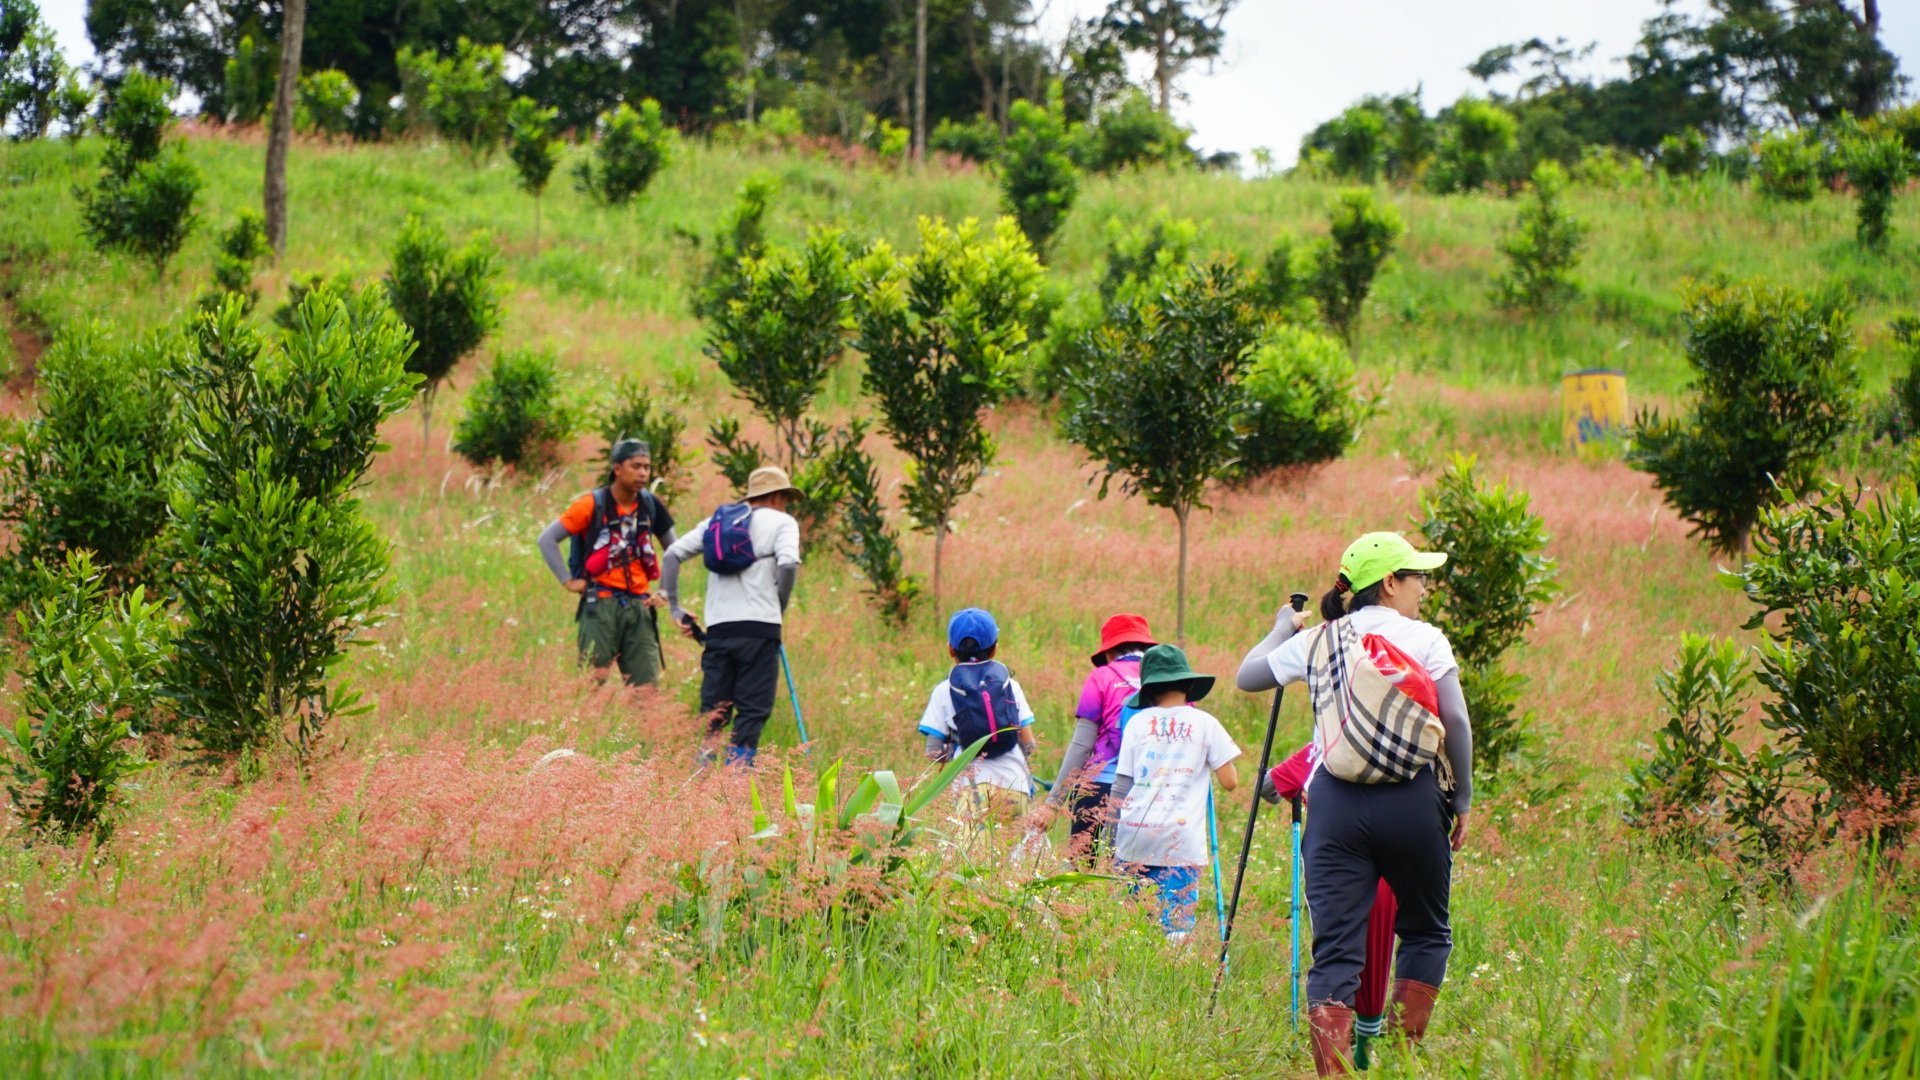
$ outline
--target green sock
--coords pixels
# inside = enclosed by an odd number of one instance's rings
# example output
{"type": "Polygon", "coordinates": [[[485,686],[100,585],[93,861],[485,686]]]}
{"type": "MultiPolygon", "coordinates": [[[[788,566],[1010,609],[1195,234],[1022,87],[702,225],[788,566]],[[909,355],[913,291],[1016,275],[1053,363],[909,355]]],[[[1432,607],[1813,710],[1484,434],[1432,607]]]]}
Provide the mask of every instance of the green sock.
{"type": "Polygon", "coordinates": [[[1353,1062],[1357,1070],[1367,1070],[1370,1064],[1369,1045],[1371,1039],[1381,1035],[1384,1027],[1384,1014],[1370,1017],[1357,1017],[1355,1023],[1355,1040],[1353,1062]]]}

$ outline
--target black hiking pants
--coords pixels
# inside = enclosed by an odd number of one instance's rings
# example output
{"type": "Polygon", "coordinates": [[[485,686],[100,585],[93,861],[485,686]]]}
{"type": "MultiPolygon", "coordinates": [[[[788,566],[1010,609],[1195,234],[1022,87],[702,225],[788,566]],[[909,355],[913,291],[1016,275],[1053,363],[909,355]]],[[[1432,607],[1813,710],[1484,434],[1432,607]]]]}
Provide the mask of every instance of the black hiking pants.
{"type": "Polygon", "coordinates": [[[1318,768],[1312,777],[1304,832],[1305,892],[1313,927],[1312,965],[1308,978],[1308,1004],[1354,1003],[1365,961],[1367,928],[1379,880],[1384,877],[1398,900],[1396,978],[1442,986],[1452,944],[1449,913],[1452,854],[1449,843],[1452,814],[1430,766],[1403,783],[1357,784],[1341,780],[1318,768]]]}
{"type": "Polygon", "coordinates": [[[701,710],[714,730],[731,723],[731,746],[755,749],[772,710],[780,674],[780,640],[777,636],[734,636],[710,632],[701,656],[702,679],[700,700],[701,710]]]}

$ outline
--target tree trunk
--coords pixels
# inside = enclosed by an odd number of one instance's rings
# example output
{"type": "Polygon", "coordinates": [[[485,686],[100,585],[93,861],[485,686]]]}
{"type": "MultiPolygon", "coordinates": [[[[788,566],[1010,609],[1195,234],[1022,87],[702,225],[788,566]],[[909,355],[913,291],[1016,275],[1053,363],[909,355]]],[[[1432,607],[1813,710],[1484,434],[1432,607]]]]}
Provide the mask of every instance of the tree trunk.
{"type": "Polygon", "coordinates": [[[927,0],[916,0],[914,102],[912,157],[916,164],[924,163],[926,148],[926,49],[927,0]]]}
{"type": "Polygon", "coordinates": [[[1182,648],[1185,648],[1184,622],[1187,588],[1188,544],[1188,524],[1191,508],[1177,507],[1175,511],[1178,523],[1179,544],[1177,578],[1176,629],[1175,638],[1182,648]]]}
{"type": "Polygon", "coordinates": [[[938,613],[941,609],[942,568],[943,550],[948,530],[948,518],[945,513],[939,517],[936,527],[934,545],[934,560],[932,580],[933,609],[938,613]]]}
{"type": "Polygon", "coordinates": [[[536,193],[535,198],[534,233],[533,238],[533,254],[537,258],[539,253],[540,243],[541,209],[541,196],[536,193]]]}
{"type": "Polygon", "coordinates": [[[421,407],[423,442],[423,455],[430,443],[430,428],[431,416],[437,385],[430,384],[421,391],[421,407]]]}
{"type": "Polygon", "coordinates": [[[1170,26],[1163,22],[1158,29],[1154,61],[1154,78],[1157,90],[1159,111],[1170,116],[1170,91],[1173,72],[1172,68],[1171,53],[1173,46],[1170,26]]]}
{"type": "Polygon", "coordinates": [[[268,240],[276,260],[284,256],[287,237],[287,199],[286,170],[294,108],[294,93],[300,72],[300,60],[307,0],[286,0],[284,7],[280,67],[270,128],[263,187],[265,228],[268,240]]]}

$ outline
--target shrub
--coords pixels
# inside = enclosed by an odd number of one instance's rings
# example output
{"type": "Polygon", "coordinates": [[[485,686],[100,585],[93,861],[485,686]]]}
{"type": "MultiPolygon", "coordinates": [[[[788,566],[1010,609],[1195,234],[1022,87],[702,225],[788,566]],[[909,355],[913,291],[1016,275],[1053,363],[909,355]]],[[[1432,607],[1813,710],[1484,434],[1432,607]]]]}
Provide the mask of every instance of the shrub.
{"type": "Polygon", "coordinates": [[[600,460],[607,460],[615,443],[624,438],[636,438],[648,444],[651,451],[653,480],[649,484],[659,497],[671,506],[691,489],[691,476],[687,463],[681,456],[681,438],[686,426],[684,415],[658,402],[658,395],[645,384],[631,377],[624,377],[616,384],[613,396],[600,416],[599,433],[606,445],[600,460]]]}
{"type": "Polygon", "coordinates": [[[1700,827],[1726,795],[1724,775],[1737,748],[1731,741],[1747,711],[1752,682],[1748,650],[1732,641],[1683,632],[1677,661],[1653,681],[1665,714],[1665,724],[1657,734],[1652,758],[1631,767],[1627,787],[1628,823],[1663,837],[1705,839],[1700,827]]]}
{"type": "Polygon", "coordinates": [[[104,156],[104,170],[93,188],[75,191],[81,202],[84,228],[97,249],[121,249],[154,263],[156,279],[164,273],[165,265],[179,249],[197,221],[192,209],[200,183],[199,174],[180,152],[162,154],[162,139],[172,116],[167,104],[172,85],[136,71],[130,72],[109,104],[101,125],[110,142],[104,156]]]}
{"type": "Polygon", "coordinates": [[[898,625],[905,625],[922,590],[920,579],[903,571],[903,555],[896,530],[888,520],[881,497],[877,469],[860,444],[865,427],[858,421],[849,428],[850,434],[829,462],[841,502],[839,548],[866,583],[865,592],[884,617],[898,625]]]}
{"type": "Polygon", "coordinates": [[[1539,311],[1557,308],[1578,294],[1579,287],[1571,272],[1578,263],[1588,227],[1563,208],[1560,201],[1567,185],[1564,170],[1553,160],[1544,160],[1533,169],[1532,198],[1521,209],[1515,229],[1497,244],[1510,263],[1496,286],[1495,297],[1501,305],[1539,311]]]}
{"type": "Polygon", "coordinates": [[[498,297],[500,269],[496,250],[483,234],[476,234],[455,250],[439,230],[429,226],[416,214],[410,214],[397,238],[385,284],[389,303],[410,331],[415,347],[406,359],[406,370],[422,376],[422,432],[429,431],[433,400],[440,386],[464,357],[474,352],[498,324],[500,307],[498,297]]]}
{"type": "Polygon", "coordinates": [[[1109,306],[1151,289],[1167,274],[1187,265],[1200,241],[1200,226],[1190,218],[1173,218],[1161,210],[1148,223],[1129,227],[1118,219],[1110,219],[1106,225],[1107,240],[1105,269],[1098,288],[1102,303],[1109,306]]]}
{"type": "Polygon", "coordinates": [[[1188,144],[1190,132],[1156,108],[1144,92],[1132,89],[1123,94],[1116,105],[1102,111],[1088,133],[1085,167],[1094,172],[1114,172],[1131,166],[1187,164],[1195,157],[1188,144]]]}
{"type": "Polygon", "coordinates": [[[112,834],[122,780],[148,767],[134,741],[155,716],[169,644],[169,624],[159,602],[147,602],[143,587],[117,599],[109,599],[103,574],[86,551],[68,553],[63,567],[44,565],[36,568],[36,600],[16,616],[25,648],[17,723],[0,731],[9,747],[9,795],[23,822],[44,835],[61,840],[88,833],[102,841],[112,834]]]}
{"type": "Polygon", "coordinates": [[[471,463],[483,467],[496,463],[509,469],[542,468],[558,462],[563,446],[573,434],[576,419],[563,402],[556,363],[551,353],[529,350],[511,350],[499,354],[486,374],[475,384],[466,401],[465,411],[454,430],[453,450],[471,463]]]}
{"type": "Polygon", "coordinates": [[[1843,140],[1841,151],[1848,182],[1857,195],[1857,221],[1856,236],[1859,243],[1873,250],[1883,250],[1887,244],[1892,206],[1898,192],[1911,174],[1911,154],[1896,135],[1869,136],[1862,135],[1843,140]]]}
{"type": "Polygon", "coordinates": [[[658,101],[648,98],[643,101],[639,112],[623,103],[614,110],[600,115],[597,138],[591,155],[576,166],[576,183],[580,190],[606,205],[623,205],[645,191],[655,177],[671,160],[673,134],[664,121],[658,101]]]}
{"type": "Polygon", "coordinates": [[[515,100],[508,114],[508,155],[514,166],[519,185],[535,199],[534,243],[537,252],[539,243],[541,198],[563,153],[563,144],[551,133],[558,109],[541,107],[525,97],[515,100]]]}
{"type": "Polygon", "coordinates": [[[1642,179],[1645,165],[1636,157],[1614,147],[1590,145],[1584,148],[1571,170],[1571,178],[1575,183],[1598,190],[1616,190],[1642,179]]]}
{"type": "Polygon", "coordinates": [[[1141,494],[1149,505],[1169,509],[1176,518],[1179,538],[1175,636],[1183,638],[1189,522],[1193,509],[1204,508],[1205,487],[1228,470],[1240,446],[1232,424],[1244,405],[1240,380],[1250,364],[1264,323],[1245,276],[1229,262],[1184,267],[1168,278],[1157,295],[1119,304],[1090,338],[1088,363],[1068,373],[1063,431],[1102,471],[1100,494],[1103,498],[1117,475],[1123,494],[1141,494]]]}
{"type": "Polygon", "coordinates": [[[1699,177],[1706,169],[1710,154],[1710,146],[1704,134],[1696,128],[1663,136],[1656,153],[1656,161],[1663,174],[1674,179],[1690,179],[1699,177]]]}
{"type": "Polygon", "coordinates": [[[742,294],[742,259],[760,257],[766,244],[765,223],[772,199],[779,187],[771,176],[756,174],[749,177],[737,191],[735,204],[709,242],[710,254],[703,268],[701,280],[694,293],[693,311],[701,319],[712,319],[742,294]]]}
{"type": "Polygon", "coordinates": [[[1329,132],[1331,157],[1329,163],[1334,176],[1371,185],[1384,169],[1387,155],[1387,119],[1378,109],[1363,105],[1355,105],[1343,112],[1332,124],[1329,132]]]}
{"type": "Polygon", "coordinates": [[[1448,553],[1448,562],[1433,574],[1433,589],[1426,612],[1429,621],[1445,633],[1460,667],[1460,683],[1473,724],[1476,771],[1494,772],[1530,742],[1535,712],[1517,708],[1527,680],[1502,666],[1504,655],[1523,641],[1533,626],[1536,610],[1558,591],[1555,562],[1542,554],[1548,539],[1539,516],[1530,511],[1530,496],[1505,484],[1484,484],[1474,476],[1475,458],[1456,455],[1433,489],[1423,494],[1417,527],[1432,549],[1448,553]]]}
{"type": "Polygon", "coordinates": [[[878,409],[882,429],[913,464],[903,492],[905,506],[920,528],[934,532],[933,595],[939,604],[941,556],[953,511],[993,459],[996,445],[983,426],[983,412],[1001,403],[1012,389],[1016,361],[1024,349],[1043,271],[1016,223],[1003,217],[987,237],[971,219],[956,227],[923,218],[919,225],[921,251],[899,257],[882,241],[857,265],[852,309],[859,348],[867,359],[861,386],[878,409]]]}
{"type": "Polygon", "coordinates": [[[1782,202],[1806,202],[1813,200],[1819,181],[1820,162],[1823,150],[1817,139],[1802,131],[1783,131],[1765,135],[1757,145],[1757,190],[1766,199],[1782,202]]]}
{"type": "Polygon", "coordinates": [[[203,309],[217,308],[225,295],[238,297],[244,311],[251,312],[258,301],[260,293],[253,283],[254,266],[271,253],[262,218],[258,212],[248,209],[239,213],[232,227],[221,236],[215,256],[213,272],[213,289],[201,295],[200,304],[203,309]]]}
{"type": "Polygon", "coordinates": [[[361,514],[356,492],[380,444],[380,425],[410,402],[418,377],[405,371],[409,335],[375,290],[345,299],[323,289],[307,295],[285,336],[269,342],[246,323],[236,302],[199,318],[194,328],[195,357],[182,374],[188,433],[171,494],[173,519],[168,553],[178,565],[194,568],[177,581],[182,623],[168,684],[190,734],[210,753],[262,751],[277,735],[289,738],[304,762],[330,718],[358,710],[359,694],[331,680],[349,642],[380,621],[391,594],[386,579],[390,546],[361,514]]]}
{"type": "Polygon", "coordinates": [[[1239,423],[1242,435],[1234,474],[1241,478],[1252,478],[1282,467],[1322,463],[1342,457],[1364,423],[1379,411],[1378,396],[1358,391],[1356,368],[1343,342],[1300,326],[1280,326],[1270,330],[1255,351],[1244,378],[1245,412],[1239,423]]]}
{"type": "Polygon", "coordinates": [[[998,124],[983,114],[963,123],[958,123],[950,118],[943,118],[933,130],[928,139],[928,149],[978,163],[986,163],[999,157],[1003,140],[998,124]]]}
{"type": "Polygon", "coordinates": [[[707,432],[707,442],[711,449],[711,458],[733,491],[744,490],[752,472],[768,462],[764,452],[758,443],[743,438],[739,418],[731,416],[723,416],[710,423],[707,432]]]}
{"type": "Polygon", "coordinates": [[[1902,317],[1893,321],[1891,328],[1897,352],[1904,362],[1904,370],[1896,370],[1891,380],[1888,395],[1878,412],[1875,434],[1901,444],[1920,434],[1920,319],[1902,317]]]}
{"type": "Polygon", "coordinates": [[[359,93],[349,77],[342,71],[330,69],[302,75],[298,81],[295,102],[295,130],[305,133],[316,133],[328,136],[343,136],[349,132],[359,93]]]}
{"type": "Polygon", "coordinates": [[[502,45],[479,45],[463,36],[457,40],[455,56],[429,62],[428,109],[437,132],[459,144],[471,163],[486,160],[500,143],[504,134],[511,93],[505,77],[505,52],[502,45]]]}
{"type": "Polygon", "coordinates": [[[1438,145],[1433,162],[1426,175],[1428,188],[1440,194],[1481,190],[1493,177],[1498,163],[1514,150],[1519,125],[1513,115],[1497,105],[1470,97],[1464,97],[1442,114],[1439,123],[1438,145]]]}
{"type": "Polygon", "coordinates": [[[1311,291],[1318,302],[1323,320],[1348,342],[1353,341],[1361,308],[1377,273],[1385,264],[1403,227],[1399,214],[1392,207],[1378,205],[1369,189],[1353,189],[1341,192],[1333,207],[1329,236],[1317,245],[1311,291]]]}
{"type": "Polygon", "coordinates": [[[1037,251],[1044,254],[1078,194],[1078,171],[1069,155],[1070,138],[1064,117],[1059,110],[1022,100],[1013,102],[1009,115],[1013,126],[998,160],[1003,208],[1013,216],[1037,251]]]}
{"type": "Polygon", "coordinates": [[[65,136],[70,140],[76,140],[85,134],[97,94],[94,88],[86,83],[78,70],[69,70],[54,95],[53,106],[63,125],[65,136]]]}
{"type": "Polygon", "coordinates": [[[1262,308],[1280,320],[1291,322],[1305,322],[1313,317],[1312,285],[1314,268],[1312,250],[1302,250],[1292,236],[1283,234],[1276,239],[1263,259],[1255,283],[1255,295],[1262,308]]]}
{"type": "Polygon", "coordinates": [[[1755,284],[1691,285],[1684,294],[1685,350],[1694,374],[1695,413],[1684,420],[1663,420],[1652,410],[1636,416],[1628,460],[1635,468],[1650,473],[1671,504],[1717,552],[1739,553],[1761,509],[1808,483],[1852,419],[1859,376],[1846,311],[1787,289],[1755,284]]]}
{"type": "Polygon", "coordinates": [[[236,46],[234,55],[225,60],[223,68],[223,100],[226,121],[236,124],[256,124],[265,116],[273,101],[278,60],[271,52],[258,49],[252,35],[242,35],[236,46]]]}
{"type": "Polygon", "coordinates": [[[109,99],[101,119],[102,133],[109,142],[107,167],[109,172],[120,174],[130,172],[132,165],[158,158],[167,127],[173,122],[168,102],[174,90],[169,81],[147,75],[136,68],[129,71],[109,99]]]}
{"type": "Polygon", "coordinates": [[[847,255],[837,231],[816,230],[801,253],[778,248],[742,262],[739,295],[710,317],[706,351],[732,383],[734,391],[772,424],[785,447],[784,463],[791,470],[802,460],[802,420],[845,345],[852,280],[847,255]]]}
{"type": "Polygon", "coordinates": [[[40,359],[35,403],[39,414],[10,436],[4,478],[4,517],[13,531],[15,560],[29,582],[35,566],[59,566],[74,552],[91,552],[94,565],[112,587],[121,591],[153,576],[152,547],[166,525],[168,472],[180,447],[179,406],[173,378],[179,346],[164,336],[131,347],[115,346],[100,328],[83,325],[65,334],[40,359]]]}

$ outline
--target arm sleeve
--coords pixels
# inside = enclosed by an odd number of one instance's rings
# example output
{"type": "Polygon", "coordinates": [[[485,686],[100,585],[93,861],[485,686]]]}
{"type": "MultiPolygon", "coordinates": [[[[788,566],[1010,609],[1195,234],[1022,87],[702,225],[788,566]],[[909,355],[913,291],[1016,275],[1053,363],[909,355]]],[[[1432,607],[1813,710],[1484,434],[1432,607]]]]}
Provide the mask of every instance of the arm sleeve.
{"type": "Polygon", "coordinates": [[[779,601],[782,612],[787,609],[797,580],[798,563],[777,563],[776,568],[776,582],[779,601]]]}
{"type": "Polygon", "coordinates": [[[565,585],[573,579],[565,557],[561,553],[559,543],[562,538],[570,535],[561,520],[555,520],[540,533],[537,542],[537,546],[549,569],[559,583],[565,585]]]}
{"type": "Polygon", "coordinates": [[[1111,797],[1117,804],[1123,802],[1132,789],[1134,782],[1132,775],[1125,773],[1118,773],[1111,788],[1111,797]]]}
{"type": "Polygon", "coordinates": [[[947,740],[942,736],[934,734],[926,734],[926,754],[930,760],[944,760],[948,754],[947,740]]]}
{"type": "Polygon", "coordinates": [[[1473,781],[1472,772],[1473,748],[1471,727],[1457,670],[1449,673],[1436,684],[1445,739],[1445,750],[1456,785],[1450,801],[1455,816],[1467,814],[1471,807],[1473,781]]]}
{"type": "Polygon", "coordinates": [[[1098,737],[1098,726],[1097,721],[1081,718],[1077,722],[1061,768],[1055,779],[1053,790],[1048,801],[1058,804],[1064,804],[1078,774],[1084,768],[1098,737]]]}
{"type": "Polygon", "coordinates": [[[670,614],[676,622],[680,621],[684,613],[679,605],[678,594],[681,563],[699,550],[702,528],[696,527],[688,536],[677,536],[669,542],[660,556],[661,575],[658,588],[668,602],[670,614]]]}
{"type": "Polygon", "coordinates": [[[1282,609],[1270,633],[1249,652],[1243,660],[1235,676],[1236,687],[1245,692],[1257,692],[1273,689],[1280,685],[1269,656],[1295,636],[1296,632],[1291,618],[1293,611],[1290,606],[1282,609]]]}
{"type": "Polygon", "coordinates": [[[670,547],[678,541],[678,536],[673,526],[670,524],[664,528],[664,532],[656,532],[656,535],[660,540],[663,547],[670,547]]]}

